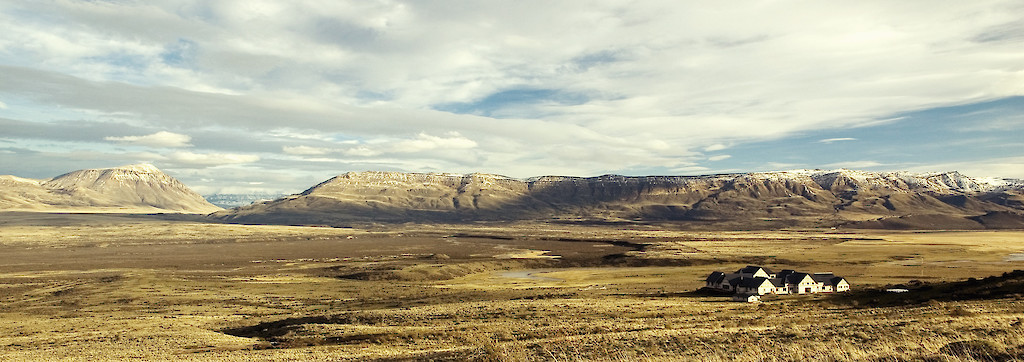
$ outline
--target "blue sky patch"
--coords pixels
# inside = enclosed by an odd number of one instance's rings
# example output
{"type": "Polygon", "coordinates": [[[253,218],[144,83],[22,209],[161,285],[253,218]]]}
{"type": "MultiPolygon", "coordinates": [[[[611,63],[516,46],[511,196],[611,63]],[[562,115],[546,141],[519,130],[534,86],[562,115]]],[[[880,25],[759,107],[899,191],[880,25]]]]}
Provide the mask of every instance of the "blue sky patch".
{"type": "Polygon", "coordinates": [[[180,38],[177,42],[169,44],[164,52],[160,55],[163,62],[169,65],[181,67],[187,67],[193,64],[199,46],[194,42],[188,39],[180,38]]]}
{"type": "Polygon", "coordinates": [[[708,152],[707,156],[730,154],[731,158],[705,164],[716,169],[758,170],[772,170],[781,168],[838,168],[848,163],[848,168],[885,170],[906,168],[924,164],[939,164],[1018,155],[1024,144],[1024,97],[1011,97],[993,101],[930,109],[892,115],[893,121],[873,126],[815,131],[775,140],[741,144],[715,152],[708,152]]]}
{"type": "Polygon", "coordinates": [[[581,94],[571,93],[550,89],[512,89],[494,93],[478,101],[462,103],[453,103],[438,105],[433,109],[460,114],[470,114],[498,118],[537,117],[542,113],[530,106],[550,104],[563,106],[585,104],[589,98],[581,94]]]}

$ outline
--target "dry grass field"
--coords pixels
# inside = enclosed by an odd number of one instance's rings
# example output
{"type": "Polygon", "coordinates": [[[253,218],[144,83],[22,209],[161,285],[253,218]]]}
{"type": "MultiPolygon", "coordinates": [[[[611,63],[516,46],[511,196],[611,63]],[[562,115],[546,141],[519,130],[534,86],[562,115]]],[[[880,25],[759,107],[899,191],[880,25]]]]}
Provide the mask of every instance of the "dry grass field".
{"type": "Polygon", "coordinates": [[[1024,289],[1023,277],[989,278],[1024,267],[1024,231],[943,232],[816,230],[749,232],[677,231],[666,225],[595,226],[550,224],[398,225],[337,228],[212,224],[181,217],[114,215],[64,215],[5,213],[0,216],[0,360],[383,360],[739,360],[743,361],[850,360],[905,361],[1024,360],[1024,289]],[[787,296],[757,304],[729,302],[729,298],[697,292],[709,271],[736,269],[748,264],[837,273],[853,283],[853,293],[840,295],[787,296]],[[880,295],[871,290],[901,283],[915,290],[905,296],[880,295]],[[961,284],[945,284],[970,278],[991,289],[961,293],[961,284]]]}

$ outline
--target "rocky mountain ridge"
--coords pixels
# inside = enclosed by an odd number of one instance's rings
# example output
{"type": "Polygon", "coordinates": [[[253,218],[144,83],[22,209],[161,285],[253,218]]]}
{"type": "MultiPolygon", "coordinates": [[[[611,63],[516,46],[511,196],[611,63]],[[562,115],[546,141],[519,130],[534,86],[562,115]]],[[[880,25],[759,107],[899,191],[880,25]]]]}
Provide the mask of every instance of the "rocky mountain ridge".
{"type": "Polygon", "coordinates": [[[47,180],[26,179],[14,176],[0,176],[0,210],[37,211],[104,212],[175,212],[204,214],[221,210],[177,180],[149,164],[138,164],[112,168],[76,170],[47,180]]]}
{"type": "Polygon", "coordinates": [[[999,220],[1000,225],[1014,225],[1024,211],[1024,181],[1004,179],[976,179],[954,172],[920,174],[905,172],[868,172],[843,170],[802,170],[696,176],[631,176],[609,175],[593,177],[548,176],[520,179],[488,174],[409,173],[389,172],[349,172],[330,179],[296,195],[216,213],[213,217],[234,222],[309,224],[340,224],[357,221],[407,222],[418,221],[541,220],[571,222],[637,222],[670,221],[730,228],[803,226],[872,225],[883,220],[901,220],[903,224],[941,228],[946,225],[962,228],[1001,227],[985,220],[999,220]]]}

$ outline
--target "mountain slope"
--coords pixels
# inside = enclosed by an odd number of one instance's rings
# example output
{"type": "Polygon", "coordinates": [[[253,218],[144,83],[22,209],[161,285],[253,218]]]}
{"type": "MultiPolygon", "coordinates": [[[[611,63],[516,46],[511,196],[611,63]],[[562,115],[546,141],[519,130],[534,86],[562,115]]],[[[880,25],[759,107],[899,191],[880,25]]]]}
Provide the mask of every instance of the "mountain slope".
{"type": "Polygon", "coordinates": [[[209,213],[222,209],[209,203],[199,195],[177,180],[149,164],[140,164],[114,168],[77,170],[48,180],[38,180],[26,179],[13,176],[0,176],[0,210],[65,211],[88,212],[92,211],[115,212],[168,212],[209,213]]]}
{"type": "Polygon", "coordinates": [[[683,221],[695,224],[711,224],[731,228],[792,226],[887,225],[867,222],[916,215],[940,215],[929,219],[929,227],[982,228],[986,225],[1015,225],[1014,220],[1022,217],[1021,197],[1024,183],[1013,180],[978,180],[956,173],[913,174],[904,172],[878,173],[847,170],[798,170],[794,171],[698,176],[658,176],[632,177],[609,175],[588,178],[547,176],[522,180],[487,174],[428,174],[385,172],[351,172],[332,178],[297,195],[216,213],[213,217],[234,222],[302,224],[331,224],[358,221],[404,222],[417,221],[540,220],[619,222],[626,221],[683,221]],[[977,218],[988,213],[999,217],[977,218]]]}

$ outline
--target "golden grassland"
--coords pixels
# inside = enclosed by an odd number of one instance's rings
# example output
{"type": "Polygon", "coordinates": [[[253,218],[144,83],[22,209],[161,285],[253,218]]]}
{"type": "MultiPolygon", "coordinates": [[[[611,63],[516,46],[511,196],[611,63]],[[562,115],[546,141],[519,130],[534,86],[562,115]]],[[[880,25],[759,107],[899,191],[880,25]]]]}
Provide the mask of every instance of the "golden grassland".
{"type": "Polygon", "coordinates": [[[97,216],[37,219],[21,215],[0,225],[0,360],[621,360],[935,360],[1024,360],[1024,300],[1019,293],[957,300],[937,296],[900,303],[876,303],[856,292],[916,280],[927,285],[1000,274],[1024,267],[1024,231],[926,232],[803,230],[756,232],[688,232],[664,226],[591,226],[546,224],[410,225],[333,228],[214,224],[162,218],[97,216]],[[809,271],[831,271],[848,278],[856,291],[850,295],[787,296],[757,304],[735,303],[724,297],[695,293],[710,270],[733,270],[751,263],[809,271]]]}

